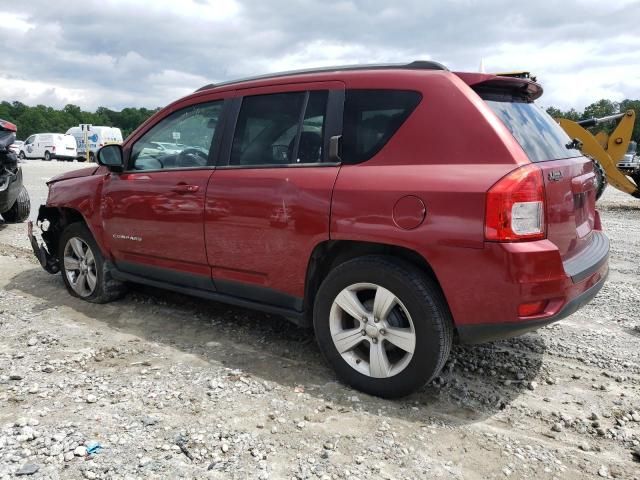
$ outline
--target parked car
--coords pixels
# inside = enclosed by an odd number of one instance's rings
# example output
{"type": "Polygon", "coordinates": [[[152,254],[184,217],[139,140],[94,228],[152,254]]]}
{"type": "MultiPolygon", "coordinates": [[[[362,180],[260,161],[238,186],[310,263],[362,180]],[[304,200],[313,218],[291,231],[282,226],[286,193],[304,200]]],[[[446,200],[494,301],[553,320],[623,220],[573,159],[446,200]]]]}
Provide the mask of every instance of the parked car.
{"type": "Polygon", "coordinates": [[[543,89],[530,79],[450,71],[435,62],[417,62],[407,65],[334,68],[275,75],[207,86],[165,108],[139,127],[122,145],[105,145],[97,155],[99,166],[66,173],[49,181],[49,197],[38,216],[44,244],[32,236],[32,246],[41,263],[51,274],[60,271],[70,294],[96,304],[112,300],[126,292],[126,282],[141,283],[282,315],[300,325],[313,327],[321,350],[341,379],[360,390],[385,397],[404,396],[435,377],[446,362],[453,341],[477,343],[521,334],[564,318],[592,300],[607,278],[609,243],[596,210],[592,162],[573,149],[566,134],[535,102],[543,89]],[[162,155],[146,150],[155,142],[169,142],[179,137],[183,150],[162,155]]]}
{"type": "Polygon", "coordinates": [[[49,161],[54,159],[71,161],[77,158],[76,142],[74,137],[70,135],[54,133],[33,134],[25,140],[19,152],[19,156],[22,160],[27,159],[36,159],[40,158],[49,161]]]}
{"type": "MultiPolygon", "coordinates": [[[[99,148],[105,145],[122,143],[123,139],[122,134],[120,129],[115,127],[101,126],[94,126],[92,125],[88,134],[89,148],[89,158],[91,162],[95,162],[95,154],[99,148]]],[[[79,159],[86,160],[86,157],[84,132],[80,126],[68,128],[66,134],[73,135],[76,140],[79,159]]]]}
{"type": "Polygon", "coordinates": [[[20,151],[21,150],[24,143],[23,141],[19,140],[15,140],[9,147],[9,148],[14,154],[19,155],[20,151]]]}
{"type": "Polygon", "coordinates": [[[29,217],[30,211],[30,199],[27,190],[23,184],[22,171],[18,163],[17,155],[12,150],[10,146],[14,144],[17,128],[16,124],[0,119],[0,218],[3,222],[12,223],[18,223],[23,222],[29,217]]]}
{"type": "Polygon", "coordinates": [[[630,141],[629,146],[627,152],[617,166],[619,170],[628,175],[635,177],[640,173],[640,157],[637,153],[637,143],[634,141],[630,141]]]}

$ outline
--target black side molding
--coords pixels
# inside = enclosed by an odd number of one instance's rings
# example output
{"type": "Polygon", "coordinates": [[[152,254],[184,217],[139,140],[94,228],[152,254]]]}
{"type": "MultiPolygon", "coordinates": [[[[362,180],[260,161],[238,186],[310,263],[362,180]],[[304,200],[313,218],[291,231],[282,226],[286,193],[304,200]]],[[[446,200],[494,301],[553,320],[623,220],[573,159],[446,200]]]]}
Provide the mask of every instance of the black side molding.
{"type": "MultiPolygon", "coordinates": [[[[282,316],[296,324],[303,327],[309,327],[304,311],[299,311],[295,309],[240,297],[210,289],[205,289],[177,284],[155,279],[140,275],[119,270],[116,266],[112,265],[112,275],[116,280],[133,282],[158,288],[169,290],[188,295],[256,310],[282,316]]],[[[275,293],[269,294],[262,292],[268,299],[273,301],[275,293]]],[[[298,304],[302,304],[301,298],[298,304]]],[[[257,294],[254,290],[253,294],[257,294]]]]}

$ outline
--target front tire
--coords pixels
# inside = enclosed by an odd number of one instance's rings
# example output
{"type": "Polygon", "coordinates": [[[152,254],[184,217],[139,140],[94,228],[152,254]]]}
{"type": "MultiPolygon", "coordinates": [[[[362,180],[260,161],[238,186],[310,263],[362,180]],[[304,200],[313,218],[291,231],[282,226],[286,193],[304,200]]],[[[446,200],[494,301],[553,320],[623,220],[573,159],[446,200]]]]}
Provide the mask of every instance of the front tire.
{"type": "Polygon", "coordinates": [[[21,223],[28,219],[30,212],[30,198],[27,190],[23,185],[14,203],[9,210],[1,214],[3,218],[7,223],[21,223]]]}
{"type": "Polygon", "coordinates": [[[92,235],[84,223],[79,222],[72,224],[65,228],[60,238],[58,256],[64,282],[70,294],[74,296],[93,303],[106,303],[121,297],[125,291],[122,283],[113,279],[109,265],[105,262],[100,250],[92,235]]]}
{"type": "Polygon", "coordinates": [[[20,151],[19,156],[20,160],[25,160],[26,158],[24,151],[20,151]]]}
{"type": "Polygon", "coordinates": [[[358,258],[343,263],[330,272],[319,288],[314,307],[314,329],[322,353],[344,382],[366,393],[387,398],[402,397],[416,390],[434,378],[445,364],[451,348],[453,334],[452,321],[447,305],[436,283],[412,264],[392,257],[372,255],[358,258]]]}

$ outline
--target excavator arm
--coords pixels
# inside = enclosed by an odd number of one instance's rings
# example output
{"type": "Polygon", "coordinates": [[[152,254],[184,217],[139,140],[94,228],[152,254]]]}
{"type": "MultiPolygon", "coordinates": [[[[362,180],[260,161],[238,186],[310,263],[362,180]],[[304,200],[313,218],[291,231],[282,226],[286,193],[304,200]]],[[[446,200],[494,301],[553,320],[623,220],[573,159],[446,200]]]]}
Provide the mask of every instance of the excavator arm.
{"type": "Polygon", "coordinates": [[[566,119],[558,119],[559,124],[571,138],[579,140],[582,144],[581,151],[597,161],[603,168],[608,182],[616,188],[635,197],[640,198],[640,188],[630,179],[617,168],[618,162],[623,159],[628,147],[632,134],[635,121],[635,113],[632,109],[624,113],[598,119],[590,119],[577,122],[566,119]],[[604,132],[600,132],[594,136],[586,128],[617,119],[621,119],[614,130],[609,136],[604,132]]]}

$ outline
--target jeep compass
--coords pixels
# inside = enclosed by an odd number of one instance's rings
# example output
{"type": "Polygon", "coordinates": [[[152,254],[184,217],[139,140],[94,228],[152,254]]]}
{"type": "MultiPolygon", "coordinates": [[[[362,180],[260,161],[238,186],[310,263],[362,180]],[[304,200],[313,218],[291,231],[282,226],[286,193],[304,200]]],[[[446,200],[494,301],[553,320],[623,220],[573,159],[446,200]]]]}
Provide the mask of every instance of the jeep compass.
{"type": "Polygon", "coordinates": [[[341,67],[283,73],[206,86],[159,111],[119,145],[104,146],[97,155],[99,165],[67,173],[50,180],[47,204],[40,207],[38,219],[42,241],[29,232],[35,253],[47,272],[60,272],[70,294],[90,302],[103,303],[123,295],[128,283],[139,283],[282,315],[300,325],[313,327],[321,351],[343,381],[362,391],[385,397],[404,396],[434,378],[446,362],[453,341],[477,343],[518,335],[564,318],[593,299],[607,277],[609,244],[595,207],[595,177],[591,160],[585,158],[554,120],[535,104],[543,89],[530,79],[479,73],[454,73],[438,63],[419,61],[408,64],[341,67]]]}

